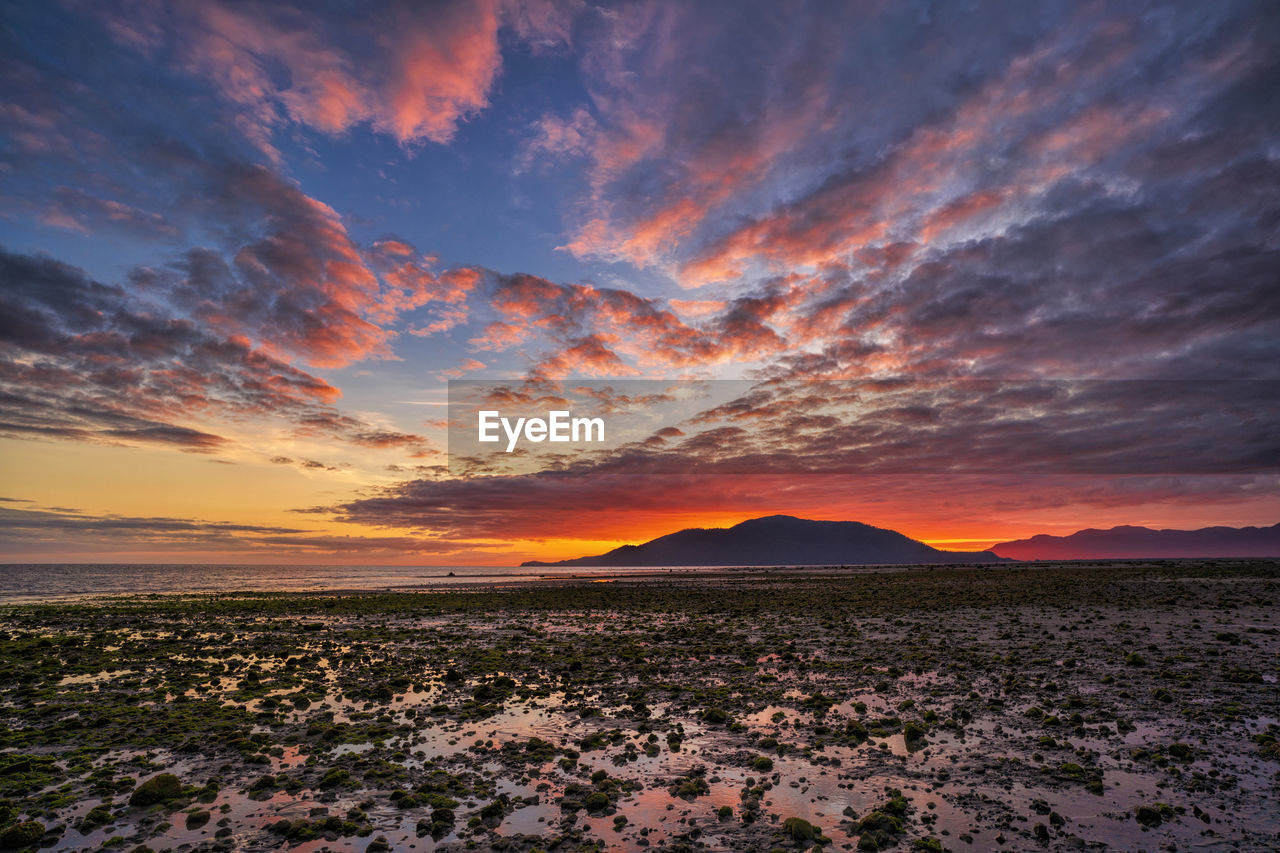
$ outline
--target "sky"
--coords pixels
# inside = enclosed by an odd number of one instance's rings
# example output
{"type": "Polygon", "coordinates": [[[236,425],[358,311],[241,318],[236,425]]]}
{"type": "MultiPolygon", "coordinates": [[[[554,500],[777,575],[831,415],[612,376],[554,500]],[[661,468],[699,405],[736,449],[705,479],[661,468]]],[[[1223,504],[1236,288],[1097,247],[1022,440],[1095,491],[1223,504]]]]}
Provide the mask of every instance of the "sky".
{"type": "MultiPolygon", "coordinates": [[[[1017,537],[1123,524],[1186,528],[1280,522],[1280,60],[1280,8],[1274,3],[584,2],[264,3],[52,0],[3,4],[0,26],[0,560],[481,565],[579,556],[691,526],[722,526],[773,513],[868,522],[944,547],[974,550],[1017,537]],[[623,448],[514,469],[456,466],[448,455],[449,380],[502,382],[534,401],[565,395],[576,382],[740,383],[743,393],[695,407],[623,448]]],[[[642,411],[657,399],[609,385],[612,407],[642,411]]]]}

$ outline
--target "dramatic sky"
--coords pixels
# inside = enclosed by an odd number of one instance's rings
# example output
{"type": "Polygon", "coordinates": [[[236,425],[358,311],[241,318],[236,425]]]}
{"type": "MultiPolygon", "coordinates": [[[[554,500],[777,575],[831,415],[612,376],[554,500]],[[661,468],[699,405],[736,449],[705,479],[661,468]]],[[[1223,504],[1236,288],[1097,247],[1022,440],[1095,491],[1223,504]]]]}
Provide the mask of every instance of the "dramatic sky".
{"type": "Polygon", "coordinates": [[[447,2],[368,4],[44,0],[2,4],[0,33],[0,558],[11,561],[185,561],[473,564],[580,555],[692,525],[717,526],[768,513],[864,520],[946,547],[978,548],[1009,538],[1123,524],[1176,527],[1280,522],[1274,382],[1280,379],[1280,7],[1272,1],[1131,4],[1094,2],[447,2]],[[450,469],[445,453],[448,379],[518,380],[548,396],[578,379],[741,380],[751,391],[618,453],[520,471],[450,469]],[[830,402],[886,378],[916,391],[843,421],[830,402]],[[998,393],[953,380],[1088,380],[998,393]],[[814,464],[771,464],[797,450],[814,464]]]}

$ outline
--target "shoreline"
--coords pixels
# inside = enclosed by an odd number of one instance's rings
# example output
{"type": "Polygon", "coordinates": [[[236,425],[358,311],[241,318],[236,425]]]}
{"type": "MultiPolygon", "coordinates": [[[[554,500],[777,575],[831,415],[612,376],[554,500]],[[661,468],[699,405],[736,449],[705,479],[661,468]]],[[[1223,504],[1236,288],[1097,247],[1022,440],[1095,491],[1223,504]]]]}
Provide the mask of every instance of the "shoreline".
{"type": "MultiPolygon", "coordinates": [[[[429,593],[581,583],[621,583],[707,580],[713,582],[778,575],[812,578],[917,573],[984,572],[1035,570],[1150,567],[1154,569],[1183,565],[1247,565],[1280,559],[1228,557],[1208,559],[1183,558],[1016,561],[986,564],[894,564],[827,566],[724,566],[620,569],[603,567],[599,570],[462,575],[432,575],[373,586],[326,586],[318,582],[309,588],[271,588],[267,585],[220,587],[183,591],[167,588],[80,592],[6,592],[0,589],[0,608],[13,606],[68,603],[152,596],[284,595],[294,596],[405,593],[429,593]]],[[[345,573],[358,572],[362,567],[341,567],[345,573]]],[[[133,571],[151,566],[130,564],[133,571]]],[[[171,587],[181,582],[181,577],[168,582],[171,587]]],[[[96,564],[58,564],[78,567],[96,564]]],[[[372,573],[386,567],[369,567],[372,573]]],[[[171,570],[170,564],[154,564],[171,570]]]]}
{"type": "Polygon", "coordinates": [[[26,826],[46,849],[262,850],[330,845],[361,850],[654,851],[850,848],[919,850],[1160,848],[1204,845],[1262,851],[1280,845],[1274,781],[1279,771],[1280,560],[1173,563],[1144,562],[903,569],[637,574],[605,585],[581,576],[422,590],[145,595],[0,608],[0,803],[0,833],[26,826]]]}

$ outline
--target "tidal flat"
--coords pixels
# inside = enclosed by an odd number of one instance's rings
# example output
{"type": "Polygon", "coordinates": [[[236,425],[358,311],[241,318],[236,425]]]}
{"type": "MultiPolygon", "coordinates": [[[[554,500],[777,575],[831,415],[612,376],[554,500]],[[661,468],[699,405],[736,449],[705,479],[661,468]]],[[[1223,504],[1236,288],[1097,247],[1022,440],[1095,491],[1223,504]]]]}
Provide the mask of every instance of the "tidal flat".
{"type": "Polygon", "coordinates": [[[660,577],[570,578],[424,592],[154,596],[0,608],[0,849],[414,851],[785,850],[1277,850],[1280,839],[1280,560],[893,568],[875,572],[767,570],[660,577]]]}

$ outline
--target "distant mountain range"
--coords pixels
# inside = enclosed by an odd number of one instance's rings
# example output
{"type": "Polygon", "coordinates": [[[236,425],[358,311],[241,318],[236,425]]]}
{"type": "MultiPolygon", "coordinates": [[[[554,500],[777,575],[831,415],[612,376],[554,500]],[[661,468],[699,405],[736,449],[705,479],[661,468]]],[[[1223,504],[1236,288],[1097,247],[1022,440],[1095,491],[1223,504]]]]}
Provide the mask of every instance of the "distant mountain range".
{"type": "Polygon", "coordinates": [[[1116,559],[1241,557],[1280,557],[1280,523],[1271,527],[1210,527],[1197,530],[1155,529],[1124,525],[1106,530],[1086,529],[1067,536],[1042,535],[999,544],[984,552],[942,551],[894,531],[851,521],[821,521],[776,515],[748,520],[728,528],[689,528],[636,545],[625,545],[603,554],[554,562],[526,561],[522,566],[573,567],[742,566],[823,565],[969,564],[1022,560],[1116,559]]]}
{"type": "Polygon", "coordinates": [[[522,566],[589,566],[610,567],[824,565],[937,564],[947,563],[964,564],[1000,562],[1002,558],[990,552],[959,552],[939,550],[897,532],[850,521],[820,521],[777,515],[748,520],[728,528],[691,528],[656,538],[640,545],[626,545],[603,554],[555,562],[526,561],[522,566]]]}
{"type": "Polygon", "coordinates": [[[1030,538],[997,544],[991,550],[1000,556],[1017,560],[1061,560],[1084,559],[1246,557],[1280,557],[1280,524],[1269,527],[1209,527],[1196,530],[1153,529],[1139,526],[1120,526],[1105,530],[1086,529],[1067,536],[1038,535],[1030,538]]]}

